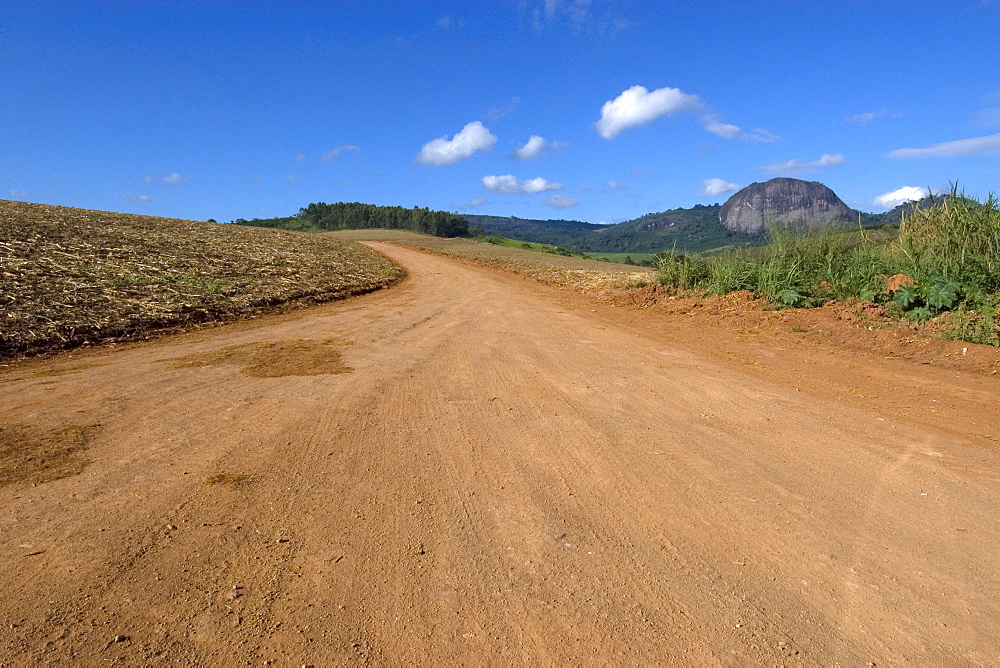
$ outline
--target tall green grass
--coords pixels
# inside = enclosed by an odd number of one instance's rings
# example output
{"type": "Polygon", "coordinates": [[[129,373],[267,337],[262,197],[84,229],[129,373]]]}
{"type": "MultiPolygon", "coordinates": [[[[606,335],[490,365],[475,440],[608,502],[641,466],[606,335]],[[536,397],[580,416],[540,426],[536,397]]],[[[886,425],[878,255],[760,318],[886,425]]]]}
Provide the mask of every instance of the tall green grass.
{"type": "Polygon", "coordinates": [[[1000,306],[1000,206],[992,193],[984,204],[953,191],[932,208],[914,210],[902,220],[897,238],[876,241],[864,230],[848,234],[832,229],[798,235],[784,230],[771,231],[769,245],[761,249],[736,251],[709,258],[694,255],[664,254],[658,257],[659,282],[682,290],[701,290],[708,294],[724,294],[745,289],[780,306],[816,306],[831,300],[858,299],[886,304],[888,311],[917,322],[948,313],[943,319],[947,336],[1000,346],[997,310],[1000,306]],[[910,279],[901,287],[887,285],[889,278],[900,273],[910,279]]]}
{"type": "Polygon", "coordinates": [[[901,223],[899,236],[893,249],[906,259],[906,266],[918,280],[936,276],[945,276],[988,292],[1000,292],[1000,210],[996,196],[992,193],[983,204],[953,192],[943,199],[940,205],[930,209],[916,211],[901,223]]]}

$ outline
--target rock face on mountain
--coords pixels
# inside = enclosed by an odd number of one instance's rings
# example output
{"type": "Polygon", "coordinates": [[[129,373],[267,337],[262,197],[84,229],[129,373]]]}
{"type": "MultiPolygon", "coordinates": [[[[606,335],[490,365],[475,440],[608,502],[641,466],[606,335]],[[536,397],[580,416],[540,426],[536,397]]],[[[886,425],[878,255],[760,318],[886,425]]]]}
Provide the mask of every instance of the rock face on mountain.
{"type": "Polygon", "coordinates": [[[775,178],[766,182],[751,184],[733,195],[722,207],[719,214],[719,219],[723,226],[732,231],[748,234],[760,234],[773,227],[796,230],[817,228],[833,221],[850,221],[856,215],[831,189],[820,183],[788,178],[775,178]]]}

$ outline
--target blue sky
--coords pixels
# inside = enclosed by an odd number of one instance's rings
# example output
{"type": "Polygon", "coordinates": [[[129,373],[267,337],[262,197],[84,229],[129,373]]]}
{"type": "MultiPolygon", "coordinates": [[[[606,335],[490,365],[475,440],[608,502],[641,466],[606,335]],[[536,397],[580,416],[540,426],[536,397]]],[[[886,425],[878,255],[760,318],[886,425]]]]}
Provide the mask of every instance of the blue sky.
{"type": "Polygon", "coordinates": [[[615,222],[666,209],[722,202],[738,187],[779,175],[827,183],[851,206],[877,212],[925,189],[946,189],[952,181],[981,199],[1000,187],[1000,0],[953,0],[945,2],[635,2],[628,0],[539,0],[428,2],[73,2],[5,0],[0,15],[0,198],[216,221],[289,215],[312,201],[352,201],[508,216],[615,222]]]}

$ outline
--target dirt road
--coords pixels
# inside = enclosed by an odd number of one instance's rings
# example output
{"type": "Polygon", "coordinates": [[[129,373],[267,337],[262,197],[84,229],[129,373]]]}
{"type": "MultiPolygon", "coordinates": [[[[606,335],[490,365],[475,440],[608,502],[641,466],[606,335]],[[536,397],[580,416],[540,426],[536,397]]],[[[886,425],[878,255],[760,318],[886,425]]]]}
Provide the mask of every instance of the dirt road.
{"type": "Polygon", "coordinates": [[[861,357],[811,343],[793,346],[703,327],[669,327],[654,314],[596,304],[585,297],[432,255],[378,244],[411,274],[399,287],[348,301],[114,350],[95,350],[15,365],[0,373],[0,664],[198,661],[208,664],[492,663],[957,664],[1000,664],[1000,417],[997,378],[861,357]]]}

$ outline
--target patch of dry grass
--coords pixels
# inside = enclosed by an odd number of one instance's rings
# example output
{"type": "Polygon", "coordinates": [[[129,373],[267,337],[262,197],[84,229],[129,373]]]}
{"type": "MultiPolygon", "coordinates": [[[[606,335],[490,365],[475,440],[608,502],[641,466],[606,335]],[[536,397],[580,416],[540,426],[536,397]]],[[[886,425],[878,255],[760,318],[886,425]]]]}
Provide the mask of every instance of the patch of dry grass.
{"type": "Polygon", "coordinates": [[[606,289],[622,289],[653,282],[655,278],[655,271],[651,269],[514,248],[459,238],[448,239],[433,237],[403,231],[366,229],[337,231],[323,235],[339,239],[359,241],[363,240],[386,241],[454,257],[479,265],[525,275],[546,283],[557,285],[584,292],[606,289]]]}
{"type": "Polygon", "coordinates": [[[398,281],[402,272],[386,259],[364,247],[325,236],[259,228],[96,211],[0,200],[0,358],[66,348],[107,340],[147,339],[152,333],[185,329],[204,323],[240,319],[301,304],[322,302],[379,289],[398,281]]]}

